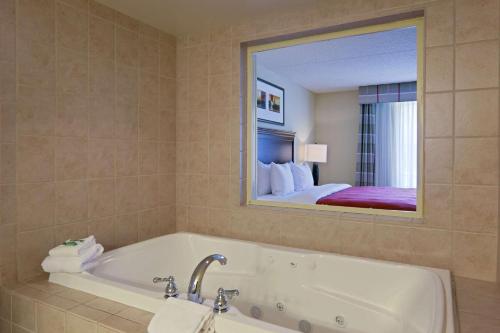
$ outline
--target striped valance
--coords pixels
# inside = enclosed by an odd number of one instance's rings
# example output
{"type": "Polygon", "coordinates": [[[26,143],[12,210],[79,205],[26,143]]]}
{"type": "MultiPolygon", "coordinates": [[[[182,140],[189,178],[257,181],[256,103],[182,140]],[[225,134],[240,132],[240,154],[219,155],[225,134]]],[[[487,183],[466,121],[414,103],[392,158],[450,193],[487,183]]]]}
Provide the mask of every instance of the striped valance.
{"type": "Polygon", "coordinates": [[[414,82],[409,82],[377,85],[363,86],[359,87],[359,103],[363,104],[382,103],[393,102],[416,101],[417,96],[416,91],[416,81],[412,81],[414,82]]]}

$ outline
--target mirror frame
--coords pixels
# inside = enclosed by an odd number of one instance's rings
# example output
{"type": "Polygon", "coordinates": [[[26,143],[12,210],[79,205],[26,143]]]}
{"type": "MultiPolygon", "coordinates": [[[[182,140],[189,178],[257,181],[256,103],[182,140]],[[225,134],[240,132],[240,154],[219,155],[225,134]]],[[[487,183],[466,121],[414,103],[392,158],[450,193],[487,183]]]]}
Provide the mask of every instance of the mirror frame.
{"type": "Polygon", "coordinates": [[[423,218],[424,164],[424,152],[423,148],[424,138],[424,96],[423,92],[424,82],[424,18],[421,14],[417,17],[394,21],[386,23],[367,25],[349,29],[330,32],[313,34],[305,37],[289,38],[285,37],[281,40],[268,42],[262,41],[248,42],[246,49],[246,70],[242,74],[246,75],[246,116],[246,206],[258,206],[340,212],[391,216],[409,218],[423,218]],[[256,53],[274,49],[315,42],[397,29],[406,27],[416,27],[417,33],[417,100],[418,122],[417,127],[418,143],[417,208],[415,212],[381,209],[320,205],[298,204],[257,200],[253,198],[257,166],[256,156],[258,147],[256,143],[257,123],[255,108],[255,94],[254,83],[256,78],[254,62],[256,53]]]}

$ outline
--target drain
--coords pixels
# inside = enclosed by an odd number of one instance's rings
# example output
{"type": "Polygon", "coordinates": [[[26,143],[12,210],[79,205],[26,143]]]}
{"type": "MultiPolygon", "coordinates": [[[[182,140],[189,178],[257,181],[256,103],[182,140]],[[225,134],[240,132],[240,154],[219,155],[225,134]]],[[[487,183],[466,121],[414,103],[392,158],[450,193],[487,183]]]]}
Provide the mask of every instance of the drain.
{"type": "Polygon", "coordinates": [[[276,305],[277,310],[281,312],[285,311],[285,305],[283,303],[279,302],[276,305]]]}
{"type": "Polygon", "coordinates": [[[253,318],[260,319],[262,316],[262,312],[260,308],[256,306],[252,306],[250,310],[251,315],[253,318]]]}
{"type": "Polygon", "coordinates": [[[312,331],[312,327],[310,323],[306,320],[300,320],[298,324],[299,331],[305,333],[311,333],[312,331]]]}

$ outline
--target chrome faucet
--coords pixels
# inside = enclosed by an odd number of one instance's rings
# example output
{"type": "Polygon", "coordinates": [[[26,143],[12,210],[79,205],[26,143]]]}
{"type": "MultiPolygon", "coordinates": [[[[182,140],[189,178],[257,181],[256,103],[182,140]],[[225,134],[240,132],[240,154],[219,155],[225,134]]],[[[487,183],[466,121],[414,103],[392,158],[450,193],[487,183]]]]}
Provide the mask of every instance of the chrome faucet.
{"type": "Polygon", "coordinates": [[[226,257],[222,255],[218,254],[212,254],[201,261],[194,270],[192,275],[190,281],[188,289],[188,300],[197,303],[203,303],[203,299],[201,296],[201,290],[203,278],[205,273],[209,266],[212,262],[217,261],[222,265],[226,265],[227,261],[226,257]]]}

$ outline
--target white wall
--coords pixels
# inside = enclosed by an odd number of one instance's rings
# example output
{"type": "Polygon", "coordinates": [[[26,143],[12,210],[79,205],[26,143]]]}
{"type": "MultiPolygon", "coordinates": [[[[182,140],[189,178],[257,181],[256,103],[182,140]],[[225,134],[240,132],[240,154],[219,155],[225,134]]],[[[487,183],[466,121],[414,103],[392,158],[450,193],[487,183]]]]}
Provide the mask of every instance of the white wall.
{"type": "Polygon", "coordinates": [[[359,116],[358,90],[318,94],[315,95],[315,121],[316,143],[328,144],[328,158],[327,163],[319,163],[320,173],[320,184],[336,182],[337,183],[348,183],[354,186],[355,178],[356,154],[357,149],[359,116]]]}
{"type": "Polygon", "coordinates": [[[285,89],[285,126],[280,126],[262,122],[257,123],[259,127],[272,128],[296,132],[295,147],[295,161],[299,162],[304,160],[304,143],[314,143],[315,137],[315,126],[314,105],[315,97],[313,93],[264,67],[257,65],[256,67],[257,77],[263,79],[279,86],[285,89]]]}

